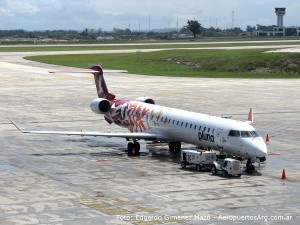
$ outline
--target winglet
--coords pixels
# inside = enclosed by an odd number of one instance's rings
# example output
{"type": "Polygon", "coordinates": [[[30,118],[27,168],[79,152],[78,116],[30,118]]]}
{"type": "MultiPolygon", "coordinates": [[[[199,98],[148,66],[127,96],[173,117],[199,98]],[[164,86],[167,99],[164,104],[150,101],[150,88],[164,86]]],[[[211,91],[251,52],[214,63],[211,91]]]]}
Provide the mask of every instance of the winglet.
{"type": "Polygon", "coordinates": [[[254,122],[253,117],[253,112],[252,108],[250,108],[248,116],[248,118],[247,122],[249,123],[253,123],[254,122]]]}
{"type": "Polygon", "coordinates": [[[26,131],[22,130],[12,119],[8,117],[8,118],[13,125],[20,131],[23,133],[26,133],[26,131]]]}

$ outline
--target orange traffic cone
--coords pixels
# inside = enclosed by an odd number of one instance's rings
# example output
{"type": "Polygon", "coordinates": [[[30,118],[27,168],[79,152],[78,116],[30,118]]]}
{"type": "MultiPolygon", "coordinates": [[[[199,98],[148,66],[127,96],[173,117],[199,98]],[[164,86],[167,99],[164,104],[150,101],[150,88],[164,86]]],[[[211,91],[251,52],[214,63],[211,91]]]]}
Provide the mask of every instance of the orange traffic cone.
{"type": "Polygon", "coordinates": [[[270,141],[269,138],[268,134],[267,133],[266,140],[265,142],[268,143],[270,141]]]}
{"type": "Polygon", "coordinates": [[[281,179],[286,179],[285,170],[283,168],[282,175],[281,179]]]}

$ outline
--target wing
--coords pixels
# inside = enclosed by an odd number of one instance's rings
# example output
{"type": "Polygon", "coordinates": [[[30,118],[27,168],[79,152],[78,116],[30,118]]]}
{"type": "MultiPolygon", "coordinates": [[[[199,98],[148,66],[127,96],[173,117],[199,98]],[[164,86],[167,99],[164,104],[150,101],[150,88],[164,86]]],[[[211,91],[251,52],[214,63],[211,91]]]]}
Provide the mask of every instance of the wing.
{"type": "Polygon", "coordinates": [[[159,138],[160,137],[156,134],[148,133],[137,133],[109,132],[93,132],[73,131],[46,131],[37,131],[25,130],[19,127],[14,121],[9,118],[11,122],[17,129],[23,133],[40,134],[50,134],[61,135],[65,135],[72,136],[70,135],[85,136],[92,136],[96,137],[99,136],[111,138],[114,137],[119,138],[134,139],[155,140],[159,138]]]}

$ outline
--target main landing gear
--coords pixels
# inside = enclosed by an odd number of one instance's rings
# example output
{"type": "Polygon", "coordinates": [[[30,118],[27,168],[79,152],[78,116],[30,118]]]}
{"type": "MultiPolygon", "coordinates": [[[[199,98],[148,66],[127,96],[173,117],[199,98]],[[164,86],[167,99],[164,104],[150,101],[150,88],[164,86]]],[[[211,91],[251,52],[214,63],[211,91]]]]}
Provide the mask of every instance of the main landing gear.
{"type": "Polygon", "coordinates": [[[132,142],[128,142],[127,148],[128,150],[128,156],[132,156],[134,155],[138,156],[140,153],[140,143],[136,141],[132,142]]]}
{"type": "Polygon", "coordinates": [[[176,153],[180,152],[181,148],[181,142],[169,142],[169,151],[172,152],[176,153]]]}

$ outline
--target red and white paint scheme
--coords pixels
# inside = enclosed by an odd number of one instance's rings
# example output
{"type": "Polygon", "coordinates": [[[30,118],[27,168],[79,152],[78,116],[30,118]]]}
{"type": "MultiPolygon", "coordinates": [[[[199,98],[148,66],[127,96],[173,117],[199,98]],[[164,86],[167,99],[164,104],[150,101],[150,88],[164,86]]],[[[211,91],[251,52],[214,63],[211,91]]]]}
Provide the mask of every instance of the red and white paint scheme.
{"type": "MultiPolygon", "coordinates": [[[[23,133],[46,134],[54,134],[92,136],[121,137],[128,140],[128,154],[138,154],[140,149],[139,140],[148,140],[168,142],[170,151],[180,151],[182,142],[193,144],[204,149],[213,149],[236,156],[244,157],[248,159],[247,168],[249,170],[254,169],[252,163],[257,160],[261,161],[265,161],[267,152],[267,148],[263,139],[256,131],[254,127],[249,124],[253,122],[253,114],[251,108],[249,114],[248,121],[244,122],[230,119],[198,113],[156,105],[152,98],[142,97],[138,98],[134,101],[118,100],[115,95],[109,92],[103,74],[103,69],[99,66],[94,66],[88,70],[72,71],[82,73],[92,73],[94,76],[98,97],[91,102],[90,107],[92,111],[98,114],[103,114],[106,121],[110,124],[114,124],[126,128],[131,132],[122,133],[84,132],[39,131],[29,131],[20,129],[23,133]]],[[[67,72],[65,71],[56,71],[59,72],[67,72]]]]}

